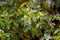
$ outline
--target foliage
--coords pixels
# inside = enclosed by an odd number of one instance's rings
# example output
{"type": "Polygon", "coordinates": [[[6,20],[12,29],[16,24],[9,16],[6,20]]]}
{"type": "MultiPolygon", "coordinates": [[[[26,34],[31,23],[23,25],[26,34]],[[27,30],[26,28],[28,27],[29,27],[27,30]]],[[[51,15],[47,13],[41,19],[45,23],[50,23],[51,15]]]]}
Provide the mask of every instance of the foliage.
{"type": "Polygon", "coordinates": [[[38,39],[42,40],[46,40],[44,39],[49,40],[59,40],[60,38],[60,9],[59,0],[17,0],[19,1],[15,0],[0,0],[0,39],[3,40],[40,40],[38,39]]]}

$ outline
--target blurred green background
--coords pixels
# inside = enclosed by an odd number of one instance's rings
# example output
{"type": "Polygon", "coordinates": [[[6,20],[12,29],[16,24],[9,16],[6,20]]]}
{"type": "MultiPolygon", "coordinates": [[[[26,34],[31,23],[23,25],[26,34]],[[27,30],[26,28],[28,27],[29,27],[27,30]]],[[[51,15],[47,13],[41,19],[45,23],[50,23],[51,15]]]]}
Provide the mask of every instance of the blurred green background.
{"type": "Polygon", "coordinates": [[[58,0],[0,0],[0,40],[60,40],[60,1],[58,0]]]}

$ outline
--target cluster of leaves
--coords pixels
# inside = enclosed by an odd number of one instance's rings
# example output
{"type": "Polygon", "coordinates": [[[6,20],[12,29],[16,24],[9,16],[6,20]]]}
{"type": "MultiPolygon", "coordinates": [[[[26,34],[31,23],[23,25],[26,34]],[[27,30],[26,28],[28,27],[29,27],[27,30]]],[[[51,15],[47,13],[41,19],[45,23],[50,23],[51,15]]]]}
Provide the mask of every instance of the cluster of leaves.
{"type": "Polygon", "coordinates": [[[5,0],[0,0],[0,23],[1,21],[0,26],[0,39],[3,40],[40,40],[38,39],[43,40],[60,40],[60,13],[59,0],[7,0],[3,1],[5,0]]]}

